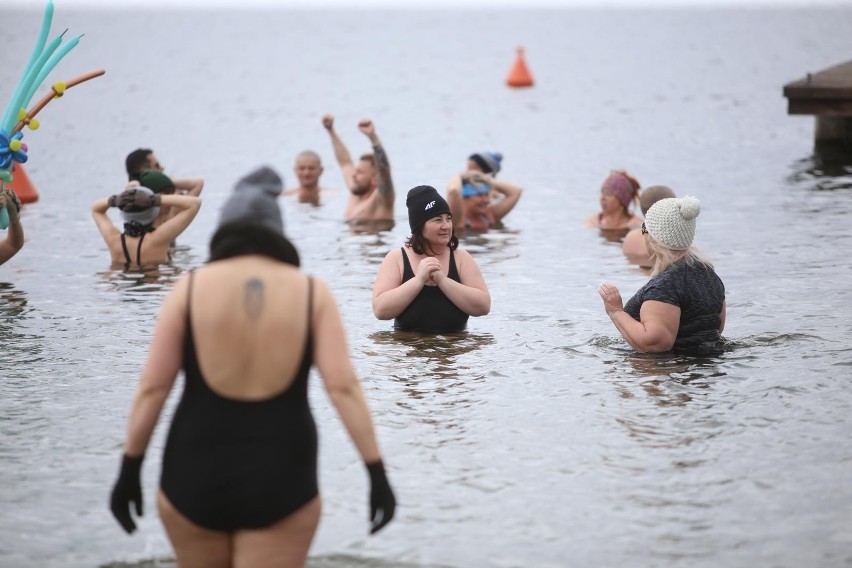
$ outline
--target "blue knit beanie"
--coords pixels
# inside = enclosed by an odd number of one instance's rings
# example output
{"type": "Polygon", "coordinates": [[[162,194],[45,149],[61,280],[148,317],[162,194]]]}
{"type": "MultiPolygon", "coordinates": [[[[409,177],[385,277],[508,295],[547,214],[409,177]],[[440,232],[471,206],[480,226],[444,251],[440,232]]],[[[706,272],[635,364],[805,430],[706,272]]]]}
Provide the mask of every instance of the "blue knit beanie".
{"type": "Polygon", "coordinates": [[[500,152],[482,152],[469,155],[469,159],[474,161],[482,169],[484,173],[496,175],[500,170],[503,156],[500,152]]]}

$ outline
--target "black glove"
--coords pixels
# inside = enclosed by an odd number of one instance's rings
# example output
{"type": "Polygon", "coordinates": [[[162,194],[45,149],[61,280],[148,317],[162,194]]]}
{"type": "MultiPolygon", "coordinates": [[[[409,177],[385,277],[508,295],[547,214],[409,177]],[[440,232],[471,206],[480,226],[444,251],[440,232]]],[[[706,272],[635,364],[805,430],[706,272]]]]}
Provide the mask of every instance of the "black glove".
{"type": "Polygon", "coordinates": [[[119,476],[112,490],[110,501],[110,508],[115,518],[125,531],[129,534],[136,530],[136,525],[131,517],[130,510],[130,503],[136,503],[136,516],[143,516],[143,504],[140,477],[141,466],[145,456],[131,457],[124,455],[122,461],[119,476]]]}
{"type": "Polygon", "coordinates": [[[366,465],[370,478],[370,517],[371,525],[370,534],[376,533],[391,521],[394,515],[396,503],[393,492],[388,482],[383,464],[381,460],[374,463],[366,465]]]}

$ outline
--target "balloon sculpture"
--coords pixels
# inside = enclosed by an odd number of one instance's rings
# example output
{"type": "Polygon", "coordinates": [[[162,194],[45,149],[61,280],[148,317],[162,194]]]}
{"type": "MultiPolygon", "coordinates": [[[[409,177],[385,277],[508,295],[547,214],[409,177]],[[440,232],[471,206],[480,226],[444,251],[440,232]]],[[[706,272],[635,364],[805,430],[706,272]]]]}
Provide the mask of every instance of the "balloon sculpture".
{"type": "MultiPolygon", "coordinates": [[[[24,126],[35,131],[39,126],[39,121],[34,118],[51,100],[63,96],[66,90],[85,81],[103,75],[105,70],[98,70],[87,73],[65,82],[59,81],[54,84],[50,93],[46,94],[29,112],[26,109],[37,89],[60,60],[77,45],[82,36],[77,36],[62,44],[64,32],[47,42],[54,9],[52,0],[48,0],[44,14],[41,29],[31,57],[0,120],[0,192],[6,192],[5,183],[12,181],[15,163],[25,163],[28,158],[26,144],[22,142],[24,126]]],[[[7,229],[9,222],[8,210],[4,206],[0,210],[0,228],[7,229]]]]}

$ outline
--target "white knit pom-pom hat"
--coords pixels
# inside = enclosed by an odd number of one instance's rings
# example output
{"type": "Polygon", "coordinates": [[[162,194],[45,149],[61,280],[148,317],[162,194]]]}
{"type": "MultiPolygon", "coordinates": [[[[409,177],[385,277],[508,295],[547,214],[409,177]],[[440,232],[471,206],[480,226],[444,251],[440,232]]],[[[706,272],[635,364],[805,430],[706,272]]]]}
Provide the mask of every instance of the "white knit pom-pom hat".
{"type": "Polygon", "coordinates": [[[666,198],[657,202],[648,210],[645,220],[646,231],[657,241],[671,250],[686,250],[692,243],[695,235],[696,219],[700,212],[700,203],[695,197],[685,196],[681,198],[666,198]]]}

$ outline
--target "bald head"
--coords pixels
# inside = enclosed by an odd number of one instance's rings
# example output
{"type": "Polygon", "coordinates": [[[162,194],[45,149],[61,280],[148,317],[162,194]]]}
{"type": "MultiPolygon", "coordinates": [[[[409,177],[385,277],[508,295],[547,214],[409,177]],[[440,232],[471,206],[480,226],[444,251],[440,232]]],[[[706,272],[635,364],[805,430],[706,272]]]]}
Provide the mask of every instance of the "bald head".
{"type": "Polygon", "coordinates": [[[321,159],[318,153],[314,151],[310,150],[305,150],[298,154],[296,158],[297,167],[300,161],[309,161],[316,162],[317,165],[321,165],[321,159]]]}
{"type": "Polygon", "coordinates": [[[647,211],[658,201],[662,199],[676,197],[675,193],[668,186],[656,185],[654,186],[649,186],[640,193],[640,205],[643,216],[647,215],[647,211]]]}

